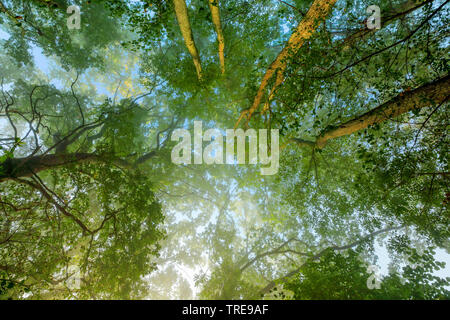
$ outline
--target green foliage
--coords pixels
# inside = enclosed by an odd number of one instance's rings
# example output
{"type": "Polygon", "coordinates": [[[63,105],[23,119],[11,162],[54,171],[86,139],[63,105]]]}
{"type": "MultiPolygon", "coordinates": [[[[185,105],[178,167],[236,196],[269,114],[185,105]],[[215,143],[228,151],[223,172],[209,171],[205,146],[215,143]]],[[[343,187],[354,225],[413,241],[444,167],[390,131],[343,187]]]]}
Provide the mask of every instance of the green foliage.
{"type": "Polygon", "coordinates": [[[303,265],[300,272],[293,279],[286,282],[284,287],[294,293],[293,299],[310,300],[325,299],[346,300],[386,299],[390,300],[411,299],[450,299],[450,292],[446,288],[449,284],[450,278],[442,279],[432,275],[433,271],[443,267],[441,263],[433,261],[433,251],[429,250],[420,256],[413,250],[407,248],[407,252],[412,253],[408,262],[421,265],[413,269],[410,265],[403,267],[402,273],[394,272],[380,278],[380,288],[368,289],[367,281],[371,273],[366,273],[368,265],[361,257],[360,253],[356,250],[349,250],[344,253],[337,253],[330,250],[321,257],[319,261],[308,262],[303,265]]]}
{"type": "MultiPolygon", "coordinates": [[[[15,281],[21,281],[28,286],[32,298],[46,297],[52,293],[55,297],[96,298],[133,298],[144,297],[146,290],[141,277],[155,269],[155,259],[160,248],[158,242],[162,239],[164,234],[160,227],[164,218],[159,204],[152,191],[152,184],[146,176],[138,172],[125,172],[109,165],[91,165],[71,166],[51,173],[46,180],[50,181],[53,191],[64,205],[65,212],[71,212],[74,216],[68,216],[59,211],[49,202],[38,202],[40,193],[23,186],[5,185],[2,189],[2,201],[10,206],[7,219],[2,222],[2,227],[7,229],[15,225],[14,242],[5,244],[0,251],[2,261],[11,279],[15,281]],[[80,289],[61,288],[54,279],[70,265],[77,265],[81,271],[81,285],[80,289]],[[79,220],[87,229],[80,228],[79,220]],[[22,216],[21,211],[26,211],[27,217],[22,216]],[[28,194],[26,199],[21,196],[28,194]]],[[[12,298],[19,298],[21,293],[16,291],[12,298]]]]}
{"type": "Polygon", "coordinates": [[[260,105],[247,124],[254,129],[280,129],[280,167],[278,175],[261,177],[257,166],[209,165],[176,165],[171,162],[171,132],[176,128],[192,128],[193,120],[202,120],[204,128],[232,129],[243,110],[251,106],[265,73],[314,1],[236,0],[218,2],[225,41],[225,74],[221,74],[218,54],[217,37],[206,0],[188,1],[189,20],[202,63],[203,81],[199,82],[174,12],[172,2],[159,0],[46,1],[3,0],[0,18],[0,298],[4,299],[133,299],[152,298],[255,299],[264,298],[293,299],[449,299],[448,280],[434,276],[444,266],[436,260],[434,248],[449,248],[449,178],[448,100],[417,109],[338,138],[330,139],[324,147],[314,142],[326,132],[424,84],[448,76],[449,9],[444,0],[431,1],[406,13],[401,13],[408,0],[337,1],[331,14],[295,54],[290,51],[282,83],[270,102],[268,95],[277,78],[271,77],[260,105]],[[379,289],[367,289],[367,266],[377,260],[376,243],[387,246],[392,264],[379,289]],[[365,28],[366,7],[375,4],[381,7],[383,28],[371,33],[365,28]],[[81,7],[81,30],[68,30],[66,6],[73,4],[81,7]],[[375,233],[361,248],[351,244],[348,251],[335,250],[375,233]],[[79,268],[80,286],[73,288],[73,267],[79,268]],[[421,254],[415,248],[416,242],[429,248],[421,254]],[[264,288],[273,283],[278,284],[269,296],[264,288]],[[309,141],[303,145],[293,143],[291,138],[309,141]],[[376,231],[393,226],[385,235],[376,231]],[[270,109],[261,112],[265,102],[270,109]],[[320,260],[311,259],[322,252],[320,260]]]}

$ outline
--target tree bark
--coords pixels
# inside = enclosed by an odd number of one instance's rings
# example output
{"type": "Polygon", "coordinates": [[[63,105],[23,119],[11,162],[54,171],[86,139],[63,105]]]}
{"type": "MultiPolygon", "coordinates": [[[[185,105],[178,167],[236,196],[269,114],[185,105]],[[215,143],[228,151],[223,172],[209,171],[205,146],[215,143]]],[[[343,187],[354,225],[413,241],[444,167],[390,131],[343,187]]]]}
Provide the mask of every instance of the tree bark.
{"type": "Polygon", "coordinates": [[[221,68],[221,71],[223,75],[225,72],[225,65],[224,50],[225,44],[220,18],[219,0],[209,0],[208,3],[211,13],[212,21],[214,25],[216,31],[218,43],[218,49],[221,68]]]}
{"type": "Polygon", "coordinates": [[[191,56],[192,56],[194,65],[196,69],[198,79],[201,81],[202,79],[202,70],[200,57],[194,39],[189,19],[188,12],[186,4],[184,0],[173,0],[174,8],[177,20],[186,46],[191,56]]]}

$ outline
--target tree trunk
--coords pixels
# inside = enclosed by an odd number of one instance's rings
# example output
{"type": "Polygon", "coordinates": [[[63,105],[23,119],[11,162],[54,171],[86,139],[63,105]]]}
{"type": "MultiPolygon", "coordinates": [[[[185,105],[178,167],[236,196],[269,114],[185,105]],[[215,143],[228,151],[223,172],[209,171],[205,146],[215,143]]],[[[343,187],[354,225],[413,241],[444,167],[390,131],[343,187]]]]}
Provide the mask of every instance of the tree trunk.
{"type": "Polygon", "coordinates": [[[209,0],[208,2],[211,13],[212,21],[214,25],[217,34],[218,46],[219,56],[222,74],[226,73],[225,72],[225,67],[224,48],[225,44],[220,18],[219,0],[209,0]]]}
{"type": "Polygon", "coordinates": [[[194,65],[196,69],[198,79],[201,81],[202,79],[202,71],[200,58],[199,53],[195,44],[189,20],[188,12],[186,4],[184,0],[173,0],[174,8],[177,20],[186,46],[189,52],[193,59],[194,65]]]}
{"type": "MultiPolygon", "coordinates": [[[[23,158],[8,158],[2,165],[2,171],[0,174],[0,182],[14,178],[25,177],[29,177],[41,171],[67,165],[72,163],[95,162],[107,162],[109,158],[91,153],[73,153],[71,154],[58,154],[40,155],[23,158]]],[[[129,164],[119,159],[114,159],[113,162],[125,166],[129,166],[129,164]]]]}
{"type": "Polygon", "coordinates": [[[432,105],[443,103],[449,97],[450,91],[450,76],[445,77],[424,85],[414,90],[404,92],[389,101],[366,113],[335,128],[325,131],[316,141],[318,147],[320,148],[324,146],[328,140],[353,133],[374,124],[380,123],[386,120],[394,118],[411,110],[418,109],[432,105]]]}
{"type": "Polygon", "coordinates": [[[328,140],[339,137],[351,134],[355,132],[366,128],[371,125],[383,122],[383,121],[394,118],[409,111],[443,103],[450,97],[450,75],[426,84],[414,90],[403,92],[387,102],[369,111],[362,115],[323,132],[317,139],[315,143],[314,142],[296,138],[290,139],[294,142],[301,146],[311,146],[321,148],[325,146],[328,140]]]}

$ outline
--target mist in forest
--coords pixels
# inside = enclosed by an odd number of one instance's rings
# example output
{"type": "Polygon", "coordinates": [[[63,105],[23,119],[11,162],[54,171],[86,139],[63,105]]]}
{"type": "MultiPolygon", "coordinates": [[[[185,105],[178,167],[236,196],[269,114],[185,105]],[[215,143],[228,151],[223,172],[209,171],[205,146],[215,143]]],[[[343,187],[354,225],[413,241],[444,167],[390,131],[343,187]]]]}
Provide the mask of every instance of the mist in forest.
{"type": "Polygon", "coordinates": [[[241,300],[438,300],[450,298],[449,129],[449,0],[227,0],[98,0],[0,0],[0,300],[164,299],[241,300]]]}

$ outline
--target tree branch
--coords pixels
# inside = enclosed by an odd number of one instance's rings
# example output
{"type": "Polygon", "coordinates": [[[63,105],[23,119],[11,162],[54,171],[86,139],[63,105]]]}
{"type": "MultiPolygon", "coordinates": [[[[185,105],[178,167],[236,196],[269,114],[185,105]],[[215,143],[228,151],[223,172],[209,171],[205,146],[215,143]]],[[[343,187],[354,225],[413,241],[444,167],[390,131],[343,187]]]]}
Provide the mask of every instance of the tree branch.
{"type": "Polygon", "coordinates": [[[337,0],[315,0],[304,17],[300,22],[285,46],[268,68],[262,80],[259,88],[252,105],[249,109],[242,112],[235,126],[236,129],[245,115],[248,122],[253,114],[259,106],[263,97],[266,88],[274,74],[277,73],[277,78],[275,83],[271,90],[271,95],[273,95],[276,88],[283,82],[284,78],[283,74],[287,66],[287,61],[289,57],[296,53],[313,34],[316,29],[320,24],[329,14],[336,1],[337,0]]]}
{"type": "Polygon", "coordinates": [[[334,246],[328,247],[320,251],[318,254],[311,256],[299,267],[287,273],[287,274],[276,280],[271,281],[270,283],[260,290],[260,294],[262,295],[266,294],[272,290],[277,284],[277,282],[285,280],[289,278],[298,273],[301,269],[308,261],[312,260],[316,260],[323,256],[326,252],[326,251],[331,249],[335,251],[342,251],[356,246],[371,238],[372,238],[382,233],[385,233],[391,231],[400,229],[405,226],[401,226],[399,227],[388,227],[377,231],[367,235],[362,238],[351,243],[346,245],[340,246],[334,246]]]}
{"type": "Polygon", "coordinates": [[[375,124],[397,117],[411,110],[415,110],[433,105],[445,103],[448,99],[450,95],[450,76],[448,75],[442,78],[426,84],[416,89],[409,91],[404,91],[389,101],[362,115],[339,125],[326,130],[317,138],[315,143],[301,139],[296,138],[292,138],[291,141],[296,143],[301,146],[309,146],[323,148],[326,144],[328,140],[339,137],[351,134],[375,124]]]}

